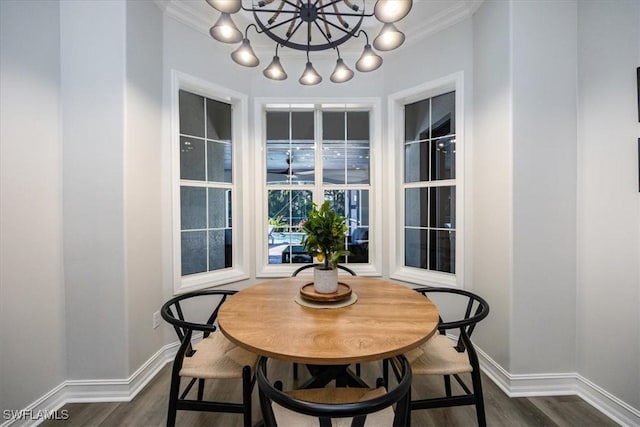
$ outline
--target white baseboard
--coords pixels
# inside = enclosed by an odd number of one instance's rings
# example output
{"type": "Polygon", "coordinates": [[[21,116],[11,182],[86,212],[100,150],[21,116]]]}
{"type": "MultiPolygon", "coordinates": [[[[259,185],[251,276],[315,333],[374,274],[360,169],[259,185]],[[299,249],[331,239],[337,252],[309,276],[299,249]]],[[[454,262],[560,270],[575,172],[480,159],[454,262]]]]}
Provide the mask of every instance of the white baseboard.
{"type": "MultiPolygon", "coordinates": [[[[640,411],[621,400],[577,373],[523,374],[511,374],[480,349],[476,347],[483,372],[501,389],[510,397],[520,397],[566,395],[577,395],[610,418],[623,426],[640,426],[640,411]]],[[[69,380],[65,381],[31,404],[21,412],[36,415],[59,411],[66,403],[91,402],[124,402],[132,400],[145,385],[150,382],[166,363],[172,361],[178,346],[178,341],[164,346],[128,378],[120,380],[69,380]]],[[[5,421],[0,427],[12,427],[35,426],[42,422],[45,418],[21,417],[23,418],[5,421]]],[[[194,342],[198,341],[202,336],[194,336],[194,342]]]]}
{"type": "Polygon", "coordinates": [[[124,402],[132,400],[144,386],[152,380],[155,376],[168,362],[172,361],[179,343],[175,342],[164,346],[149,359],[127,379],[101,380],[69,380],[65,381],[25,408],[19,417],[4,422],[0,427],[17,427],[36,426],[44,421],[47,416],[62,416],[60,410],[66,403],[93,402],[124,402]]]}
{"type": "Polygon", "coordinates": [[[640,411],[580,375],[576,373],[523,374],[511,374],[480,349],[476,347],[482,371],[501,389],[510,397],[525,397],[563,395],[576,395],[622,426],[640,426],[640,411]]]}

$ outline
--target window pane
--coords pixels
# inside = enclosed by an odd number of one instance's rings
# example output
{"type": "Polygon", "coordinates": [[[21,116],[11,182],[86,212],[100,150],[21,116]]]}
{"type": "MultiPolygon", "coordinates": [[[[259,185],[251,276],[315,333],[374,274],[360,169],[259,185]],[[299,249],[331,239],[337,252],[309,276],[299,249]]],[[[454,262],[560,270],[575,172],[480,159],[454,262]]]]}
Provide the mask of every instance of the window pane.
{"type": "Polygon", "coordinates": [[[351,143],[347,145],[347,152],[346,156],[347,164],[347,184],[368,184],[370,179],[369,166],[369,157],[370,151],[368,142],[366,143],[351,143]]]}
{"type": "Polygon", "coordinates": [[[181,186],[180,191],[181,189],[181,230],[196,229],[202,229],[206,228],[206,189],[198,187],[181,186]]]}
{"type": "Polygon", "coordinates": [[[343,141],[346,139],[345,132],[345,112],[323,112],[323,140],[343,141]]]}
{"type": "Polygon", "coordinates": [[[180,133],[186,135],[196,136],[204,138],[205,134],[204,105],[204,97],[181,90],[179,92],[179,107],[180,133]]]}
{"type": "Polygon", "coordinates": [[[455,228],[455,187],[451,186],[446,186],[444,187],[434,187],[430,188],[431,194],[430,226],[437,228],[455,228]]]}
{"type": "Polygon", "coordinates": [[[267,141],[267,153],[266,157],[267,177],[267,184],[288,184],[290,181],[290,173],[291,175],[289,164],[290,151],[288,149],[277,148],[283,146],[280,144],[272,144],[267,141]]]}
{"type": "Polygon", "coordinates": [[[368,247],[369,239],[368,235],[369,231],[368,227],[351,228],[347,248],[351,252],[347,257],[347,263],[369,263],[369,254],[368,247]]]}
{"type": "Polygon", "coordinates": [[[292,140],[314,140],[314,113],[310,111],[311,112],[291,112],[291,120],[292,140]]]}
{"type": "Polygon", "coordinates": [[[405,182],[421,182],[429,180],[429,142],[422,142],[418,143],[405,144],[405,182]]]}
{"type": "Polygon", "coordinates": [[[191,274],[205,272],[207,268],[206,241],[206,231],[193,231],[187,232],[183,231],[181,234],[181,268],[183,276],[191,274]]]}
{"type": "Polygon", "coordinates": [[[436,180],[455,179],[455,138],[449,137],[435,140],[431,142],[431,160],[432,164],[431,168],[432,174],[431,180],[436,180]]]}
{"type": "Polygon", "coordinates": [[[347,112],[347,139],[351,141],[356,140],[362,140],[369,141],[369,112],[347,112]]]}
{"type": "Polygon", "coordinates": [[[206,107],[207,109],[207,139],[214,139],[216,140],[230,142],[232,137],[231,114],[231,105],[211,99],[207,99],[206,107]]]}
{"type": "Polygon", "coordinates": [[[450,273],[455,273],[455,231],[442,231],[432,230],[429,232],[430,238],[430,269],[450,273]]]}
{"type": "Polygon", "coordinates": [[[328,184],[345,184],[345,172],[346,150],[345,141],[325,141],[323,144],[322,160],[323,164],[323,183],[328,184]]]}
{"type": "Polygon", "coordinates": [[[405,229],[405,266],[412,267],[427,269],[427,231],[419,229],[405,229]]]}
{"type": "Polygon", "coordinates": [[[232,267],[232,242],[231,235],[232,231],[229,229],[224,230],[215,230],[209,231],[209,271],[217,270],[220,269],[232,267]]]}
{"type": "Polygon", "coordinates": [[[432,133],[431,137],[435,138],[455,133],[455,92],[452,92],[434,97],[432,100],[432,133]]]}
{"type": "Polygon", "coordinates": [[[232,147],[230,144],[214,142],[207,142],[207,167],[208,181],[232,183],[232,147]]]}
{"type": "Polygon", "coordinates": [[[180,137],[180,179],[203,181],[205,180],[205,142],[202,140],[198,140],[184,137],[180,137]]]}
{"type": "Polygon", "coordinates": [[[269,251],[269,264],[275,264],[295,262],[311,262],[311,258],[305,254],[301,242],[303,233],[298,225],[306,218],[309,207],[309,203],[312,199],[312,192],[307,190],[269,190],[268,197],[269,231],[267,235],[269,251]]]}
{"type": "Polygon", "coordinates": [[[266,127],[267,139],[268,141],[277,140],[284,140],[288,142],[290,139],[289,112],[266,112],[266,127]]]}
{"type": "Polygon", "coordinates": [[[405,141],[409,141],[424,140],[429,138],[429,99],[425,99],[405,106],[405,141]]]}
{"type": "Polygon", "coordinates": [[[300,143],[299,145],[292,147],[292,152],[290,164],[291,178],[292,184],[313,184],[315,181],[315,149],[313,144],[308,144],[300,143]]]}
{"type": "Polygon", "coordinates": [[[231,206],[226,204],[230,198],[230,190],[217,188],[209,188],[208,191],[209,212],[208,210],[209,224],[209,228],[223,228],[231,226],[231,206]]]}
{"type": "Polygon", "coordinates": [[[428,188],[409,188],[405,190],[405,226],[414,227],[426,227],[428,223],[428,188]]]}

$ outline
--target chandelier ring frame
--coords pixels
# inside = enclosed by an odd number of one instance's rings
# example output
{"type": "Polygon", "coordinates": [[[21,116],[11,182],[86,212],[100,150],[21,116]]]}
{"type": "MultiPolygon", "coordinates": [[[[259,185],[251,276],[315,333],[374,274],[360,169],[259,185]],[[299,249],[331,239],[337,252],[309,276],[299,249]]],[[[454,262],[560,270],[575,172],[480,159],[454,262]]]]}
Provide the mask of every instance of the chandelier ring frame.
{"type": "Polygon", "coordinates": [[[252,12],[256,24],[259,29],[258,32],[266,35],[275,42],[285,47],[302,51],[319,51],[333,49],[340,45],[357,36],[363,21],[365,17],[374,16],[363,13],[352,13],[336,14],[328,12],[324,12],[325,15],[330,15],[355,16],[359,18],[353,28],[348,30],[340,27],[329,21],[324,19],[318,14],[311,19],[303,19],[299,8],[293,11],[288,11],[282,10],[281,13],[294,14],[294,17],[274,25],[265,25],[259,17],[257,13],[272,13],[276,10],[248,8],[243,7],[243,10],[252,12]],[[327,42],[314,44],[310,42],[304,44],[291,41],[291,38],[304,22],[309,26],[314,23],[319,31],[327,42]],[[293,31],[285,38],[274,33],[272,29],[298,19],[300,17],[300,21],[293,31]],[[319,25],[318,21],[321,21],[343,32],[345,36],[332,40],[319,25]]]}

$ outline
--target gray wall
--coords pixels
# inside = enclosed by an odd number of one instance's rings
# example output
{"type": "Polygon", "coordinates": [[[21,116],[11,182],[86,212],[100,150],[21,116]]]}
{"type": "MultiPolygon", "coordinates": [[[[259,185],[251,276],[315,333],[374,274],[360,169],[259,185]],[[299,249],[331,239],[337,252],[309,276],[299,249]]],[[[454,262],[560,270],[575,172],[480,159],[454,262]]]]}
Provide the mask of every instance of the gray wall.
{"type": "Polygon", "coordinates": [[[151,329],[153,313],[158,310],[164,300],[162,291],[161,190],[162,88],[162,14],[153,2],[127,2],[126,44],[127,74],[126,97],[126,128],[124,153],[126,278],[125,287],[128,317],[129,371],[130,375],[153,355],[164,343],[162,328],[151,329]]]}
{"type": "Polygon", "coordinates": [[[512,128],[513,172],[512,202],[513,206],[513,260],[511,362],[510,373],[575,372],[575,355],[576,229],[576,124],[577,10],[575,1],[547,2],[516,1],[511,3],[512,128]]]}
{"type": "Polygon", "coordinates": [[[45,2],[35,5],[29,2],[2,0],[0,4],[0,232],[0,409],[21,409],[61,383],[65,378],[65,333],[64,312],[65,308],[62,261],[62,193],[61,172],[62,168],[61,115],[60,107],[59,6],[57,2],[45,2]]]}
{"type": "Polygon", "coordinates": [[[511,364],[510,343],[512,312],[512,167],[510,92],[511,72],[509,60],[510,55],[509,30],[509,2],[489,2],[482,5],[473,18],[473,84],[474,90],[473,119],[473,169],[470,175],[473,188],[473,198],[470,206],[473,213],[473,227],[468,236],[472,241],[473,253],[471,259],[473,274],[467,279],[472,283],[474,291],[485,297],[491,303],[491,314],[475,332],[479,345],[498,363],[509,372],[511,364]]]}
{"type": "Polygon", "coordinates": [[[578,213],[577,217],[578,251],[577,330],[578,334],[577,369],[584,376],[634,407],[640,408],[640,197],[638,185],[638,166],[637,139],[640,135],[636,97],[636,69],[640,64],[640,1],[626,0],[613,3],[605,1],[580,2],[578,9],[578,90],[579,94],[578,125],[578,213]]]}
{"type": "Polygon", "coordinates": [[[108,1],[60,2],[63,130],[64,248],[68,379],[104,378],[124,378],[128,370],[128,354],[126,298],[124,283],[125,277],[124,217],[124,192],[125,72],[126,7],[124,2],[108,1]]]}

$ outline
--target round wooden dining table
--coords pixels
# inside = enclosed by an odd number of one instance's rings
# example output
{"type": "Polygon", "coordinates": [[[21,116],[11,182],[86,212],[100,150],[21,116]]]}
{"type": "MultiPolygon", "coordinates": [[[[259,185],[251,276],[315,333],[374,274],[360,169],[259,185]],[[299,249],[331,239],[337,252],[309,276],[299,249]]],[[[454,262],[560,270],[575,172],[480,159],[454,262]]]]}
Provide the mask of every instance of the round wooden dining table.
{"type": "Polygon", "coordinates": [[[339,281],[348,285],[357,298],[356,303],[340,308],[310,308],[297,302],[301,287],[312,281],[312,276],[301,276],[267,281],[247,288],[230,297],[220,308],[218,320],[221,331],[230,340],[240,346],[262,356],[306,364],[325,365],[343,365],[384,359],[404,353],[421,345],[435,333],[438,325],[438,309],[429,299],[407,287],[384,279],[340,275],[339,281]]]}

